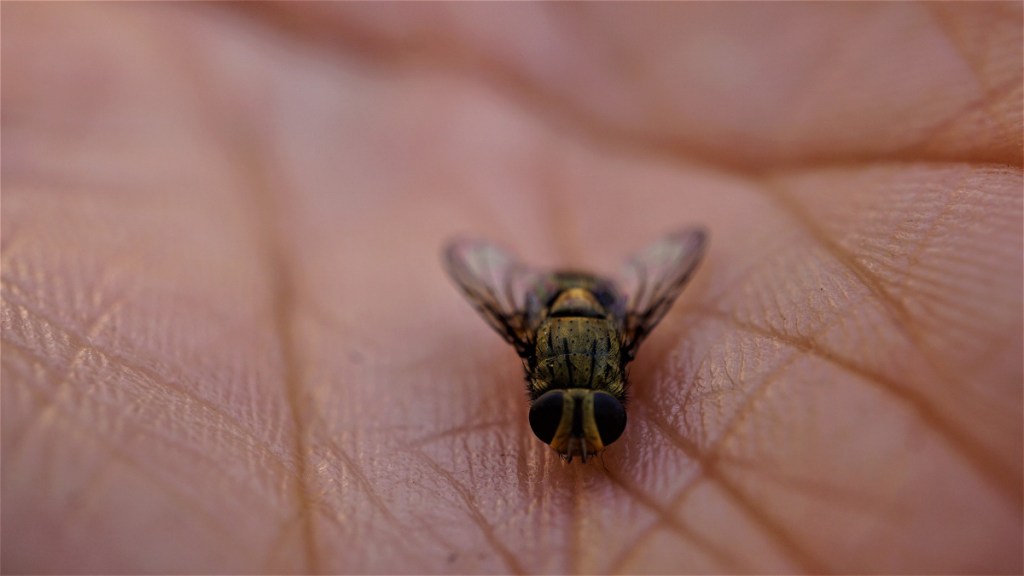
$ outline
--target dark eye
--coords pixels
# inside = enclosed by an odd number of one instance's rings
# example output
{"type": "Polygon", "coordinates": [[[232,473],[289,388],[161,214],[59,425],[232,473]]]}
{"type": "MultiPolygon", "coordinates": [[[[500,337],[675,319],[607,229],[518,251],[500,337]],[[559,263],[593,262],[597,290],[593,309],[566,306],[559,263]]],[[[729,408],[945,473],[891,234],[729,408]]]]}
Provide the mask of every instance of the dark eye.
{"type": "Polygon", "coordinates": [[[594,418],[602,443],[606,446],[618,439],[624,431],[626,423],[626,413],[624,408],[618,400],[609,394],[601,392],[595,392],[593,396],[593,403],[594,418]]]}
{"type": "Polygon", "coordinates": [[[555,390],[546,393],[532,403],[529,413],[529,420],[533,433],[546,444],[550,444],[554,437],[561,421],[563,410],[563,391],[555,390]]]}

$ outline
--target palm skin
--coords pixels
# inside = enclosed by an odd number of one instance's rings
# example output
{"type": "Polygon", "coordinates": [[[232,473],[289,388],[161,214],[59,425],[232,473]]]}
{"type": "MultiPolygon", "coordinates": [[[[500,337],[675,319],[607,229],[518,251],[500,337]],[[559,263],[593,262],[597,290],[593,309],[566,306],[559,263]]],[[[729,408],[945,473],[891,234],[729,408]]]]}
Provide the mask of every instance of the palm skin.
{"type": "Polygon", "coordinates": [[[4,9],[2,280],[3,572],[661,573],[750,572],[1021,572],[1022,445],[1021,40],[1019,4],[919,5],[378,6],[357,4],[265,7],[15,4],[4,9]],[[513,247],[528,262],[605,271],[664,232],[692,222],[709,228],[712,238],[701,270],[631,365],[630,426],[599,462],[566,465],[531,435],[519,361],[462,300],[443,273],[438,250],[454,234],[480,235],[513,247]]]}

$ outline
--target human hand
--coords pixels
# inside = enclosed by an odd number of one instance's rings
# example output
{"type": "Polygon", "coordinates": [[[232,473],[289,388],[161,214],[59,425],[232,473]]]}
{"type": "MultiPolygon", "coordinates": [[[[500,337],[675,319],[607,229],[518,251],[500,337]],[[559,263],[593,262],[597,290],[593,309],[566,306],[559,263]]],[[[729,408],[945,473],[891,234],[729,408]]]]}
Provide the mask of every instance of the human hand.
{"type": "Polygon", "coordinates": [[[4,9],[2,280],[3,572],[627,572],[1021,572],[1022,442],[1021,34],[1019,5],[386,5],[318,4],[234,9],[208,5],[12,4],[4,9]],[[490,333],[442,274],[438,251],[454,233],[476,234],[512,247],[528,262],[605,270],[668,230],[693,222],[710,228],[710,249],[698,274],[633,363],[627,433],[595,463],[565,465],[530,433],[520,364],[511,349],[490,333]]]}

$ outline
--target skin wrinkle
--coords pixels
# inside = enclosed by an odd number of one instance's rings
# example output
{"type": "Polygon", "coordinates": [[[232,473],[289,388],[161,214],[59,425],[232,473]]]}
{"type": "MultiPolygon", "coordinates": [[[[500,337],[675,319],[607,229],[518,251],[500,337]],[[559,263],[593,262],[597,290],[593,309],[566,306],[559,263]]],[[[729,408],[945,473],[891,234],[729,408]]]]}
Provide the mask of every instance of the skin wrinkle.
{"type": "MultiPolygon", "coordinates": [[[[391,509],[374,487],[374,482],[363,472],[362,468],[354,458],[342,449],[332,437],[327,437],[326,450],[341,463],[343,468],[349,472],[361,491],[369,501],[372,507],[380,513],[390,525],[394,527],[396,534],[401,534],[407,529],[391,509]]],[[[440,549],[449,549],[454,548],[418,515],[414,515],[417,521],[424,529],[422,533],[435,543],[440,544],[440,549]]],[[[318,518],[324,518],[340,527],[344,525],[332,515],[326,499],[320,499],[320,506],[312,506],[311,513],[315,512],[318,518]]],[[[319,424],[323,429],[327,429],[322,420],[318,416],[319,424]]],[[[408,539],[401,539],[398,544],[406,544],[408,539]]],[[[341,490],[340,482],[334,481],[341,490]]]]}
{"type": "MultiPolygon", "coordinates": [[[[958,430],[948,421],[942,419],[935,406],[931,405],[926,397],[901,385],[896,381],[867,369],[858,370],[855,364],[847,360],[841,362],[833,355],[825,353],[825,358],[859,375],[866,381],[879,384],[899,398],[911,404],[926,423],[950,441],[962,456],[1008,497],[1013,498],[1018,507],[1024,504],[1024,495],[1019,491],[1020,480],[1007,465],[1002,464],[999,458],[980,445],[964,431],[958,430]]],[[[923,336],[915,329],[913,320],[903,303],[884,287],[884,283],[820,229],[804,211],[797,201],[790,199],[780,186],[769,181],[765,183],[770,197],[774,198],[794,216],[801,225],[842,265],[855,275],[866,289],[873,293],[889,315],[893,326],[905,336],[933,370],[936,377],[946,381],[947,386],[955,386],[925,343],[923,336]]],[[[801,347],[806,353],[818,354],[814,340],[809,340],[801,347]]],[[[744,328],[742,324],[737,323],[737,327],[744,328]]]]}
{"type": "MultiPolygon", "coordinates": [[[[37,370],[46,375],[51,375],[55,370],[46,367],[46,362],[47,358],[38,352],[17,342],[5,338],[1,340],[4,349],[15,352],[23,358],[32,368],[37,370]]],[[[31,388],[25,388],[31,390],[31,388]]]]}
{"type": "Polygon", "coordinates": [[[503,540],[494,532],[494,527],[489,524],[485,515],[481,512],[474,496],[452,473],[438,464],[417,448],[405,447],[405,451],[425,464],[439,477],[451,486],[464,504],[466,513],[470,520],[477,526],[488,543],[502,560],[510,573],[518,575],[526,574],[526,571],[519,562],[516,555],[504,545],[503,540]]]}
{"type": "MultiPolygon", "coordinates": [[[[762,528],[760,532],[773,542],[781,553],[799,567],[803,573],[819,574],[830,572],[826,565],[812,555],[780,521],[770,516],[729,480],[722,475],[717,465],[717,456],[712,449],[710,454],[701,453],[689,440],[679,434],[674,428],[655,416],[651,416],[649,420],[671,443],[682,451],[689,457],[698,461],[706,479],[725,492],[730,503],[734,505],[754,523],[762,528]]],[[[683,494],[690,494],[685,484],[678,496],[672,499],[668,509],[673,511],[683,506],[686,500],[683,494]]],[[[795,355],[790,358],[789,364],[795,363],[797,359],[795,355]]],[[[642,536],[637,536],[638,543],[643,541],[642,536]]],[[[661,528],[659,521],[654,527],[661,528]]]]}
{"type": "MultiPolygon", "coordinates": [[[[306,419],[308,392],[298,344],[298,308],[300,301],[297,274],[292,264],[296,260],[289,250],[279,211],[287,202],[284,194],[289,188],[274,170],[280,160],[270,149],[259,144],[267,141],[260,126],[225,111],[226,101],[198,101],[198,113],[207,119],[213,136],[223,143],[223,149],[234,155],[228,158],[252,194],[252,235],[262,254],[270,282],[273,325],[284,368],[283,381],[289,410],[294,427],[293,447],[295,464],[294,488],[304,554],[304,573],[319,573],[321,569],[318,551],[317,513],[312,489],[307,485],[315,479],[308,462],[314,455],[308,442],[306,419]]],[[[216,93],[217,86],[203,58],[182,59],[175,63],[206,88],[207,93],[216,93]]],[[[178,49],[163,52],[169,55],[181,54],[178,49]]]]}
{"type": "MultiPolygon", "coordinates": [[[[240,120],[238,116],[225,112],[225,102],[214,99],[193,101],[197,114],[205,118],[211,136],[221,141],[222,149],[234,154],[227,159],[236,168],[235,173],[242,176],[247,189],[254,192],[251,196],[252,217],[252,235],[261,251],[271,289],[271,313],[284,371],[282,380],[294,429],[293,451],[296,466],[294,482],[298,518],[301,522],[305,558],[303,571],[311,573],[320,572],[314,511],[307,484],[310,480],[307,460],[311,455],[306,441],[304,377],[296,342],[297,287],[292,262],[276,211],[280,203],[279,195],[271,185],[272,171],[278,157],[259,146],[264,139],[259,128],[240,120]]],[[[204,93],[217,94],[218,84],[213,80],[206,59],[200,57],[186,58],[185,53],[175,46],[170,50],[162,50],[169,66],[186,74],[202,87],[204,93]]],[[[272,549],[266,562],[272,562],[274,554],[272,549]]],[[[279,541],[286,540],[283,532],[279,541]]],[[[185,50],[194,56],[198,53],[185,50]]]]}
{"type": "Polygon", "coordinates": [[[74,372],[87,353],[95,349],[91,343],[103,329],[107,327],[113,315],[120,310],[124,300],[119,299],[104,303],[99,302],[98,287],[105,285],[113,267],[109,266],[103,269],[101,277],[91,291],[92,296],[90,299],[97,310],[95,315],[85,328],[84,335],[75,346],[70,359],[66,364],[56,384],[56,391],[45,400],[44,404],[31,421],[22,429],[13,445],[7,449],[20,456],[21,450],[21,441],[30,434],[34,428],[49,419],[57,404],[61,403],[72,390],[72,384],[71,379],[74,372]]]}
{"type": "Polygon", "coordinates": [[[400,523],[388,506],[373,487],[374,483],[364,474],[361,468],[355,460],[335,442],[333,438],[328,437],[326,447],[329,453],[342,463],[343,467],[347,469],[372,505],[392,524],[401,531],[400,523]]]}
{"type": "MultiPolygon", "coordinates": [[[[234,149],[244,151],[236,160],[240,174],[254,174],[249,180],[256,191],[254,205],[256,209],[253,231],[263,249],[271,285],[274,331],[277,336],[284,366],[283,382],[294,427],[294,451],[296,466],[294,482],[299,516],[302,520],[305,561],[304,572],[315,573],[320,572],[317,534],[312,497],[307,483],[311,481],[308,459],[312,456],[307,440],[305,376],[297,347],[297,290],[292,256],[288,255],[285,241],[279,237],[281,233],[276,213],[277,202],[269,185],[269,166],[273,166],[273,158],[238,138],[234,149]]],[[[230,140],[236,132],[228,130],[225,136],[230,140]]],[[[248,142],[258,142],[256,138],[248,142]]]]}
{"type": "MultiPolygon", "coordinates": [[[[691,543],[722,567],[725,572],[734,574],[751,572],[753,570],[724,548],[713,541],[704,537],[698,532],[691,529],[681,520],[674,517],[651,496],[612,470],[605,468],[607,478],[615,485],[632,499],[657,517],[661,525],[673,532],[682,540],[691,543]]],[[[618,568],[622,567],[623,562],[615,562],[618,568]]],[[[640,546],[627,546],[627,550],[640,546]]],[[[612,573],[620,570],[605,570],[612,573]]]]}
{"type": "MultiPolygon", "coordinates": [[[[643,552],[645,544],[654,533],[661,528],[662,524],[659,517],[655,522],[650,523],[643,529],[638,531],[631,544],[622,548],[623,552],[611,559],[607,569],[607,573],[614,574],[621,574],[628,563],[643,552]]],[[[684,483],[681,489],[671,498],[669,504],[663,508],[669,512],[677,508],[699,485],[707,480],[707,476],[695,476],[691,481],[684,483]]]]}
{"type": "MultiPolygon", "coordinates": [[[[715,366],[718,364],[717,359],[707,356],[702,358],[700,362],[693,370],[693,374],[698,374],[704,369],[715,370],[715,366]]],[[[698,319],[701,315],[711,308],[702,307],[691,307],[687,308],[687,314],[696,314],[698,319]]],[[[720,430],[720,438],[723,442],[728,436],[732,425],[726,424],[724,430],[720,430]]],[[[710,302],[712,304],[727,296],[728,292],[723,292],[716,295],[710,302]]],[[[687,391],[684,395],[684,399],[688,399],[691,393],[694,388],[693,384],[685,387],[687,391]]],[[[786,343],[781,340],[773,337],[773,333],[766,332],[767,339],[780,343],[786,343]]],[[[661,358],[653,365],[660,366],[665,366],[668,358],[661,358]]],[[[828,329],[832,324],[827,324],[819,328],[819,331],[828,329]]],[[[728,320],[724,315],[718,319],[728,322],[728,320]]],[[[643,396],[643,401],[649,404],[649,399],[643,396]]],[[[726,366],[726,376],[729,376],[728,371],[728,366],[726,366]]],[[[656,410],[657,406],[651,406],[651,409],[656,410]]],[[[703,422],[701,422],[703,429],[707,429],[707,426],[703,426],[703,422]]],[[[738,282],[732,285],[738,285],[738,282]]],[[[772,373],[776,373],[773,369],[772,373]]],[[[746,406],[745,402],[742,406],[746,406]]]]}
{"type": "MultiPolygon", "coordinates": [[[[768,389],[771,383],[781,377],[800,357],[796,352],[802,348],[796,346],[789,346],[795,352],[762,377],[725,424],[711,446],[703,452],[666,422],[655,416],[658,406],[653,406],[648,420],[690,458],[700,463],[705,478],[722,487],[730,498],[753,520],[764,527],[763,533],[769,535],[787,556],[809,573],[821,573],[826,571],[821,563],[799,544],[793,536],[784,531],[782,525],[769,517],[734,486],[727,482],[717,469],[718,448],[728,440],[758,400],[768,389]]],[[[769,339],[789,344],[775,333],[762,330],[769,339]]],[[[675,509],[683,505],[684,499],[674,498],[670,508],[675,509]]],[[[643,542],[649,534],[646,530],[637,536],[637,543],[643,542]]],[[[827,322],[815,332],[819,333],[831,327],[831,323],[827,322]]],[[[734,319],[719,317],[722,321],[732,324],[739,323],[734,319]]],[[[694,372],[700,372],[702,365],[710,359],[706,356],[694,372]]],[[[651,531],[660,526],[660,522],[650,527],[651,531]]],[[[813,342],[813,335],[807,337],[807,342],[813,342]]],[[[685,484],[680,493],[688,491],[685,484]]]]}
{"type": "Polygon", "coordinates": [[[993,87],[982,70],[984,63],[979,61],[956,35],[953,24],[943,12],[944,7],[937,4],[927,3],[920,5],[942,31],[953,50],[966,65],[981,93],[978,98],[964,105],[961,109],[944,119],[940,119],[931,129],[924,132],[917,144],[906,147],[896,153],[900,156],[926,153],[932,142],[939,140],[941,135],[953,128],[973,111],[980,110],[985,112],[990,125],[998,125],[1002,122],[993,111],[993,103],[1000,100],[999,96],[1007,93],[1020,92],[1021,74],[993,87]]]}
{"type": "Polygon", "coordinates": [[[582,475],[579,469],[572,469],[571,504],[569,508],[569,527],[567,561],[568,565],[566,570],[567,574],[579,574],[583,573],[581,569],[582,563],[581,552],[583,548],[581,542],[584,537],[584,529],[582,502],[584,495],[584,488],[582,484],[582,475]]]}
{"type": "MultiPolygon", "coordinates": [[[[11,295],[24,301],[28,301],[32,300],[31,290],[21,284],[12,278],[5,275],[0,277],[0,289],[4,295],[11,295]]],[[[9,271],[11,264],[4,264],[5,270],[9,271]]]]}
{"type": "MultiPolygon", "coordinates": [[[[153,430],[141,426],[126,420],[118,423],[118,428],[132,433],[127,436],[135,438],[145,436],[152,436],[158,439],[164,439],[168,444],[172,444],[175,448],[190,453],[196,460],[205,462],[213,466],[220,462],[213,457],[201,450],[194,448],[186,443],[175,443],[172,441],[153,434],[153,430]]],[[[61,411],[70,418],[78,416],[78,414],[69,411],[63,407],[58,406],[56,410],[61,411]]],[[[34,395],[37,399],[42,400],[43,393],[29,389],[30,394],[34,395]]],[[[128,461],[131,459],[129,454],[118,451],[124,461],[128,461]]],[[[86,428],[88,424],[81,421],[73,421],[80,428],[86,428]]],[[[136,463],[136,467],[142,470],[142,466],[136,463]]],[[[101,438],[98,434],[94,433],[95,438],[101,438]]],[[[63,423],[69,420],[62,420],[63,423]]]]}
{"type": "MultiPolygon", "coordinates": [[[[969,316],[974,312],[967,303],[961,303],[964,309],[956,310],[949,310],[950,298],[948,292],[933,286],[936,279],[942,279],[943,274],[941,270],[934,272],[935,276],[929,276],[924,268],[919,271],[909,268],[905,269],[899,265],[884,263],[886,264],[877,264],[878,268],[887,272],[899,273],[906,283],[914,282],[918,284],[913,287],[915,298],[914,303],[920,309],[919,316],[932,319],[953,313],[957,313],[969,316]],[[920,288],[916,286],[926,286],[929,288],[920,288]]],[[[984,305],[978,305],[977,308],[984,309],[984,305]]],[[[954,263],[948,259],[946,263],[954,263]]]]}
{"type": "MultiPolygon", "coordinates": [[[[966,104],[955,113],[936,122],[934,126],[924,132],[917,143],[911,144],[895,151],[892,156],[906,158],[911,162],[926,159],[933,143],[942,140],[942,136],[951,133],[958,128],[967,116],[976,111],[981,110],[986,112],[992,125],[1000,126],[1003,122],[994,117],[995,113],[993,99],[997,102],[1002,100],[1001,96],[1005,95],[1007,100],[1012,100],[1011,96],[1020,96],[1021,77],[1011,79],[1000,85],[995,87],[988,93],[981,96],[977,99],[966,104]]],[[[988,161],[997,166],[1005,166],[1020,167],[1020,164],[1011,163],[1001,164],[988,161]]],[[[938,158],[937,163],[945,161],[938,158]]],[[[959,161],[953,157],[950,161],[959,161]]]]}
{"type": "Polygon", "coordinates": [[[724,455],[718,455],[718,462],[731,468],[737,468],[757,476],[758,480],[770,482],[803,495],[817,498],[830,505],[839,506],[848,511],[873,519],[882,518],[895,524],[899,519],[898,515],[884,505],[870,500],[870,495],[838,487],[817,481],[786,474],[778,470],[768,469],[755,461],[724,455]]]}
{"type": "MultiPolygon", "coordinates": [[[[4,304],[18,306],[41,321],[58,330],[67,337],[71,345],[103,358],[127,371],[137,373],[143,376],[150,386],[162,388],[169,392],[197,405],[200,409],[217,417],[218,430],[228,433],[276,467],[275,471],[282,472],[288,468],[285,462],[263,442],[244,426],[241,421],[215,404],[193,392],[190,388],[182,384],[178,384],[148,368],[131,362],[119,355],[93,346],[84,338],[71,329],[62,326],[46,315],[23,304],[12,303],[9,296],[4,304]]],[[[27,434],[27,429],[17,435],[9,452],[19,454],[19,445],[23,442],[22,437],[27,434]]],[[[2,340],[5,347],[14,345],[27,352],[29,350],[11,340],[5,334],[2,340]]],[[[39,363],[46,359],[39,356],[39,363]]]]}
{"type": "MultiPolygon", "coordinates": [[[[703,480],[707,480],[722,488],[733,503],[753,521],[762,527],[761,532],[768,536],[787,557],[808,573],[823,573],[827,571],[822,564],[796,542],[795,538],[783,529],[782,525],[770,518],[717,471],[717,450],[729,437],[746,411],[767,388],[768,384],[780,376],[800,358],[795,354],[791,354],[786,361],[782,362],[760,380],[758,387],[750,393],[716,440],[705,452],[691,441],[679,433],[668,423],[656,416],[658,406],[648,407],[647,420],[690,459],[699,463],[703,474],[684,484],[673,498],[667,509],[676,510],[685,503],[685,495],[690,493],[693,486],[703,480]]],[[[663,523],[659,520],[637,534],[633,544],[627,548],[639,551],[652,532],[660,528],[663,523]]],[[[628,554],[625,559],[614,562],[614,571],[619,571],[628,559],[628,554]]]]}
{"type": "Polygon", "coordinates": [[[414,438],[407,443],[411,446],[419,447],[438,440],[454,436],[467,435],[476,431],[498,428],[506,428],[514,423],[510,420],[497,420],[493,421],[475,422],[455,426],[437,432],[431,433],[419,438],[414,438]]]}
{"type": "MultiPolygon", "coordinates": [[[[786,357],[782,361],[760,378],[754,389],[746,393],[739,406],[734,409],[715,437],[706,451],[702,452],[696,444],[679,442],[684,436],[657,414],[653,420],[656,426],[664,432],[670,430],[669,439],[680,447],[691,452],[700,453],[699,460],[702,466],[710,468],[707,474],[713,483],[725,482],[718,468],[720,449],[739,430],[740,424],[751,418],[752,412],[759,402],[793,365],[801,359],[798,354],[794,353],[786,357]]],[[[800,565],[812,573],[823,573],[822,566],[778,523],[768,518],[766,513],[738,491],[736,487],[727,482],[725,490],[732,497],[742,499],[741,508],[765,526],[776,526],[776,530],[768,529],[766,533],[779,536],[776,542],[800,565]]],[[[727,364],[723,370],[733,389],[741,388],[730,377],[727,364]]],[[[829,325],[824,325],[818,331],[825,331],[829,325]]]]}
{"type": "MultiPolygon", "coordinates": [[[[925,300],[919,296],[939,298],[936,288],[946,288],[942,285],[936,286],[936,278],[929,278],[921,273],[928,270],[924,264],[925,251],[930,247],[941,225],[953,226],[959,221],[948,216],[957,214],[954,208],[964,208],[970,205],[969,199],[977,202],[977,198],[967,199],[964,185],[974,174],[965,172],[959,183],[953,186],[942,208],[934,218],[926,230],[921,233],[914,249],[906,255],[907,263],[892,263],[880,258],[873,259],[874,266],[886,268],[896,273],[903,282],[890,283],[896,293],[905,293],[910,291],[909,280],[918,280],[921,288],[917,288],[917,304],[925,300]],[[936,292],[925,292],[926,287],[936,292]]],[[[964,259],[946,258],[944,262],[961,265],[975,265],[980,261],[976,258],[964,259]]],[[[941,270],[936,270],[938,277],[944,280],[945,273],[941,270]]],[[[993,270],[984,270],[983,275],[988,276],[993,270]]],[[[933,311],[941,314],[941,309],[933,311]]],[[[1012,211],[1019,215],[1019,210],[1012,211]]],[[[947,302],[939,302],[945,306],[947,302]]],[[[894,237],[893,242],[898,241],[894,237]]]]}
{"type": "MultiPolygon", "coordinates": [[[[717,436],[713,439],[704,456],[713,458],[717,458],[718,449],[735,433],[741,423],[750,417],[752,411],[780,376],[787,371],[798,359],[795,355],[788,355],[778,365],[762,377],[749,389],[742,392],[743,396],[740,403],[727,418],[717,431],[717,436]]],[[[730,379],[728,371],[728,362],[725,362],[726,366],[722,369],[733,390],[744,390],[730,379]]],[[[701,370],[707,360],[703,360],[697,369],[701,370]]],[[[701,431],[707,435],[707,427],[701,431]]],[[[823,330],[828,327],[824,325],[823,330]]]]}
{"type": "Polygon", "coordinates": [[[859,377],[861,381],[877,385],[911,407],[924,424],[944,438],[964,460],[973,466],[979,474],[1001,490],[1005,498],[1010,499],[1019,507],[1024,499],[1019,490],[1020,482],[1012,470],[1000,464],[1000,460],[966,432],[943,418],[938,409],[930,403],[926,397],[902,385],[898,381],[860,366],[855,363],[817,345],[812,338],[796,338],[742,322],[720,311],[701,309],[694,312],[717,318],[741,330],[766,337],[827,362],[859,377]]]}
{"type": "MultiPolygon", "coordinates": [[[[77,425],[78,431],[83,433],[95,440],[95,445],[104,447],[114,461],[137,473],[158,488],[164,495],[178,503],[179,507],[189,509],[203,519],[202,525],[212,528],[216,533],[217,537],[222,538],[231,543],[236,543],[233,530],[223,523],[219,517],[206,511],[203,504],[163,480],[159,474],[152,473],[121,450],[106,442],[104,438],[87,423],[78,421],[76,413],[68,411],[65,422],[77,425]]],[[[28,388],[29,393],[35,396],[41,395],[37,390],[28,388]]],[[[69,525],[66,529],[70,530],[74,528],[69,525]]]]}
{"type": "MultiPolygon", "coordinates": [[[[86,339],[69,326],[62,326],[53,318],[32,307],[28,303],[39,298],[39,294],[30,294],[25,287],[9,276],[1,276],[3,291],[17,299],[15,300],[9,297],[5,299],[17,302],[51,326],[58,326],[61,331],[68,335],[81,341],[86,339]]],[[[188,308],[197,311],[200,315],[211,318],[218,326],[225,329],[233,337],[250,335],[249,331],[244,327],[233,321],[219,310],[210,306],[209,302],[194,298],[187,294],[176,294],[175,299],[188,308]]],[[[129,361],[119,355],[114,351],[105,351],[94,345],[90,351],[125,364],[129,361]]],[[[225,412],[225,416],[233,420],[242,428],[242,423],[225,412]]],[[[98,308],[101,304],[98,299],[94,298],[93,304],[98,308]]],[[[129,367],[142,370],[139,366],[128,363],[129,367]]],[[[11,264],[4,263],[5,271],[9,271],[11,264]]]]}
{"type": "MultiPolygon", "coordinates": [[[[690,329],[686,320],[696,306],[707,308],[716,306],[727,298],[736,296],[735,291],[744,287],[751,276],[757,273],[765,260],[773,254],[787,247],[761,242],[752,247],[757,251],[745,258],[739,271],[732,274],[726,288],[710,294],[700,288],[702,271],[698,271],[696,278],[675,303],[655,331],[653,337],[640,349],[645,361],[629,365],[634,369],[639,369],[636,375],[645,381],[653,375],[644,370],[644,366],[664,366],[670,357],[678,349],[679,343],[684,342],[690,329]]],[[[715,274],[714,262],[705,262],[701,266],[705,275],[715,274]]],[[[769,293],[773,299],[778,295],[772,290],[759,290],[754,293],[759,297],[769,293]]],[[[643,393],[642,387],[638,393],[643,393]]]]}
{"type": "Polygon", "coordinates": [[[829,238],[826,232],[813,221],[796,200],[790,198],[782,187],[771,180],[763,180],[763,186],[767,197],[772,199],[795,219],[810,235],[817,243],[833,256],[834,260],[856,276],[860,281],[879,301],[891,317],[895,326],[916,344],[920,343],[919,337],[909,327],[910,316],[903,304],[884,289],[882,282],[836,242],[829,238]]]}

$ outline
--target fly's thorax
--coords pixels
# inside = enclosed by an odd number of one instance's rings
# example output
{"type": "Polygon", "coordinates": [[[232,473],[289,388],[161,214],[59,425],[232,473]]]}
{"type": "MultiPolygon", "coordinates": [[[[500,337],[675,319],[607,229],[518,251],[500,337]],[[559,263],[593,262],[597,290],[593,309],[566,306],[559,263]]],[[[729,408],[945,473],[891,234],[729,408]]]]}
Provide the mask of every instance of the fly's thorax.
{"type": "Polygon", "coordinates": [[[605,318],[608,314],[593,292],[585,288],[579,287],[573,287],[564,290],[557,296],[550,306],[548,313],[548,317],[572,317],[605,318]]]}
{"type": "Polygon", "coordinates": [[[623,396],[625,378],[617,322],[603,313],[603,309],[583,289],[569,289],[557,298],[537,330],[535,342],[534,367],[530,375],[531,395],[535,398],[551,389],[582,389],[603,390],[618,398],[623,396]]]}

